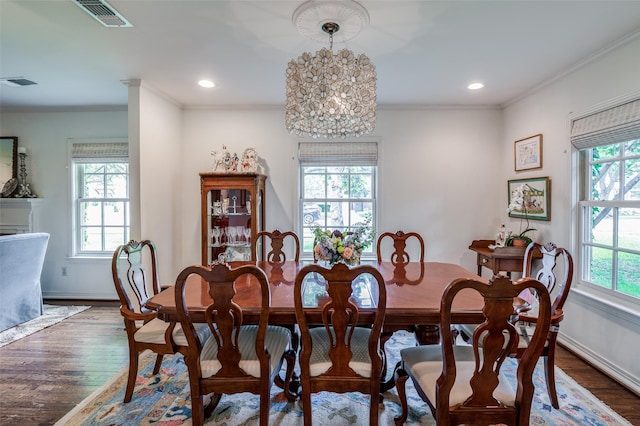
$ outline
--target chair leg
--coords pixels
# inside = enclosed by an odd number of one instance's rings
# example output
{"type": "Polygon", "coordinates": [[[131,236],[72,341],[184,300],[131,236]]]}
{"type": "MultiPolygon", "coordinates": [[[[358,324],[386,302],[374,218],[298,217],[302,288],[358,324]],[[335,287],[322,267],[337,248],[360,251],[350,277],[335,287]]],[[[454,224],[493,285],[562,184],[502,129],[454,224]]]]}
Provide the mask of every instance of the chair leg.
{"type": "Polygon", "coordinates": [[[210,417],[220,401],[223,394],[221,393],[212,393],[211,395],[211,399],[208,404],[204,407],[204,418],[206,418],[210,417]]]}
{"type": "Polygon", "coordinates": [[[128,403],[132,398],[133,393],[137,376],[138,364],[138,353],[134,349],[130,347],[129,354],[129,368],[127,384],[125,392],[124,403],[128,403]]]}
{"type": "Polygon", "coordinates": [[[543,362],[548,394],[552,405],[555,409],[559,409],[559,403],[556,389],[555,376],[555,371],[554,352],[550,346],[548,355],[544,357],[543,362]]]}
{"type": "Polygon", "coordinates": [[[159,371],[163,360],[163,354],[158,354],[156,360],[153,371],[153,375],[158,374],[159,371]]]}
{"type": "Polygon", "coordinates": [[[397,391],[399,396],[402,412],[400,416],[394,418],[395,424],[397,426],[401,426],[406,422],[408,415],[408,407],[406,393],[406,382],[408,378],[408,375],[404,369],[398,366],[394,373],[397,391]]]}
{"type": "Polygon", "coordinates": [[[312,426],[312,421],[311,398],[311,393],[307,390],[305,390],[303,385],[301,395],[301,400],[303,412],[304,426],[312,426]]]}
{"type": "Polygon", "coordinates": [[[204,413],[203,400],[203,396],[201,395],[194,396],[193,391],[191,396],[192,414],[192,426],[202,426],[204,423],[204,413]]]}
{"type": "Polygon", "coordinates": [[[381,397],[382,397],[379,391],[379,385],[377,381],[374,386],[370,390],[370,411],[369,418],[370,416],[369,425],[372,426],[378,426],[379,422],[379,404],[382,403],[381,397]]]}

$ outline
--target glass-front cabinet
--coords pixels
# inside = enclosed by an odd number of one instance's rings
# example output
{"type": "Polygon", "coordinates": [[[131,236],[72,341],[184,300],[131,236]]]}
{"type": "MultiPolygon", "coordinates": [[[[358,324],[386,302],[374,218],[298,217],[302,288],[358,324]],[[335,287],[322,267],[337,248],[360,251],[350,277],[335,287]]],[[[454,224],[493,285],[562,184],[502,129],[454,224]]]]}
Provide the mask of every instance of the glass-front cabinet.
{"type": "Polygon", "coordinates": [[[201,190],[201,231],[202,265],[209,265],[217,261],[256,260],[256,253],[251,252],[251,243],[258,232],[264,230],[265,220],[265,186],[266,176],[261,174],[200,172],[201,190]]]}

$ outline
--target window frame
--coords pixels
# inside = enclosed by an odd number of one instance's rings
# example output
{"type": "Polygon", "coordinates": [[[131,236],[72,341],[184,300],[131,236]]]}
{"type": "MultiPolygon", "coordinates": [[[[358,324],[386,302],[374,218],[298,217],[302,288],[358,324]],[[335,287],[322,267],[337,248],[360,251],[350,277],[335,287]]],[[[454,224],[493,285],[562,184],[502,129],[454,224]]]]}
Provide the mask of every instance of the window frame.
{"type": "MultiPolygon", "coordinates": [[[[589,155],[590,147],[594,147],[593,137],[585,146],[581,146],[580,135],[574,140],[573,126],[577,121],[622,107],[626,104],[640,100],[640,92],[635,92],[625,96],[604,102],[579,113],[571,113],[568,117],[568,142],[572,153],[570,163],[572,182],[572,220],[573,224],[572,243],[572,250],[574,254],[575,270],[572,292],[585,299],[583,303],[588,303],[610,315],[620,316],[635,321],[640,317],[640,298],[613,290],[613,282],[610,288],[587,281],[584,277],[589,259],[584,253],[585,234],[589,216],[585,217],[585,206],[599,205],[603,202],[591,200],[588,192],[591,188],[590,165],[586,159],[589,155]]],[[[604,128],[599,132],[602,136],[602,140],[596,142],[595,146],[606,146],[616,142],[622,143],[637,139],[634,137],[621,139],[619,134],[612,132],[608,133],[604,128]]],[[[619,207],[627,208],[631,207],[636,208],[636,201],[627,201],[619,207]]],[[[637,131],[638,121],[634,120],[628,128],[633,132],[633,126],[637,131]]],[[[613,130],[619,131],[619,127],[613,130]]]]}
{"type": "MultiPolygon", "coordinates": [[[[128,139],[69,139],[68,144],[68,155],[70,187],[69,215],[71,236],[70,241],[70,248],[71,258],[111,258],[114,248],[105,248],[104,244],[106,243],[105,230],[113,226],[105,223],[104,215],[99,225],[101,230],[103,250],[81,250],[82,244],[82,230],[83,226],[80,219],[82,202],[94,200],[101,204],[100,211],[104,214],[104,204],[111,202],[124,203],[124,209],[125,221],[124,225],[117,225],[118,228],[126,228],[122,244],[126,243],[130,238],[131,229],[130,212],[130,165],[128,153],[124,162],[122,154],[114,157],[114,161],[107,161],[110,157],[95,157],[96,161],[89,161],[85,159],[78,160],[74,155],[74,147],[81,144],[128,144],[128,139]],[[126,197],[102,198],[79,198],[79,192],[84,178],[82,173],[78,170],[82,164],[101,164],[126,163],[126,197]]],[[[105,170],[102,174],[111,174],[105,170]]]]}
{"type": "MultiPolygon", "coordinates": [[[[372,219],[370,225],[375,231],[377,225],[378,217],[378,183],[379,167],[377,159],[381,141],[366,141],[362,144],[375,144],[375,153],[369,152],[364,155],[371,155],[365,160],[356,153],[348,145],[358,143],[347,141],[338,142],[345,145],[344,157],[336,161],[336,152],[327,153],[326,159],[322,159],[322,154],[310,161],[301,160],[299,154],[298,169],[298,188],[297,227],[301,242],[300,258],[304,260],[310,260],[314,258],[312,250],[305,250],[305,229],[312,229],[316,226],[304,223],[304,206],[310,202],[324,204],[339,202],[349,204],[358,202],[371,203],[372,219]],[[371,167],[371,173],[356,172],[354,174],[371,176],[371,198],[329,198],[326,190],[327,180],[325,180],[325,198],[304,198],[304,179],[308,174],[303,171],[307,167],[325,168],[324,175],[336,174],[326,170],[333,167],[371,167]],[[353,162],[349,161],[349,156],[358,157],[353,162]]],[[[363,254],[361,260],[366,261],[375,259],[375,241],[370,245],[363,254]]],[[[320,228],[324,229],[334,229],[326,226],[326,215],[325,222],[320,228]]],[[[306,143],[318,143],[314,142],[300,142],[299,147],[306,143]]],[[[334,142],[325,142],[329,145],[334,142]]],[[[341,146],[337,146],[338,152],[341,146]]]]}
{"type": "MultiPolygon", "coordinates": [[[[592,168],[593,164],[618,163],[621,167],[627,159],[640,159],[640,155],[623,152],[623,145],[633,141],[620,142],[600,146],[621,145],[621,150],[618,155],[594,161],[591,156],[592,148],[588,148],[578,151],[580,176],[580,193],[577,212],[580,217],[580,225],[578,234],[579,256],[578,274],[580,282],[589,288],[595,288],[605,293],[640,306],[640,297],[633,296],[618,290],[618,276],[619,262],[618,258],[620,253],[629,253],[640,256],[640,251],[619,246],[618,239],[620,235],[618,210],[628,208],[640,209],[640,200],[624,200],[624,192],[618,191],[617,200],[609,200],[593,199],[592,194],[593,181],[592,176],[592,168]],[[589,266],[593,258],[588,255],[589,249],[600,248],[612,251],[612,262],[611,269],[612,279],[609,287],[587,280],[590,270],[589,266]],[[611,208],[612,232],[612,240],[608,243],[593,241],[589,236],[594,229],[589,224],[591,219],[589,210],[594,207],[611,208]]],[[[621,177],[624,172],[620,166],[617,172],[621,177]]]]}

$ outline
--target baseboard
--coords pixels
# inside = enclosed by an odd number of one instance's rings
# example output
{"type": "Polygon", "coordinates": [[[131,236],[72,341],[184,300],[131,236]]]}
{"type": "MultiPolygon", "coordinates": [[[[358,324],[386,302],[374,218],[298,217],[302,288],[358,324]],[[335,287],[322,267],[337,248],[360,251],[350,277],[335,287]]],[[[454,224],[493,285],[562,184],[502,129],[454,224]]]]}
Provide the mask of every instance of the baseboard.
{"type": "Polygon", "coordinates": [[[640,397],[640,381],[635,377],[618,367],[580,343],[564,335],[560,334],[558,338],[558,343],[563,347],[595,368],[611,378],[640,397]]]}

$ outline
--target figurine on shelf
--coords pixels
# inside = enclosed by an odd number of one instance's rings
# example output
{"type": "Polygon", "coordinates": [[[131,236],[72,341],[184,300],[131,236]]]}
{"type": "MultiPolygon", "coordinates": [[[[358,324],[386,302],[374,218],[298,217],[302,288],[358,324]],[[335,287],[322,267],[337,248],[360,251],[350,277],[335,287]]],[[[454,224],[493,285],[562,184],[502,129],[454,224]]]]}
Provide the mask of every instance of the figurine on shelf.
{"type": "Polygon", "coordinates": [[[505,245],[505,241],[507,237],[507,230],[504,224],[502,224],[496,236],[495,245],[497,247],[502,247],[505,245]]]}
{"type": "Polygon", "coordinates": [[[225,159],[230,155],[227,150],[226,145],[223,145],[222,151],[216,151],[218,150],[211,151],[211,155],[215,158],[211,169],[215,172],[220,168],[226,172],[227,170],[225,163],[225,159]]]}
{"type": "Polygon", "coordinates": [[[247,148],[243,153],[242,159],[239,162],[237,166],[237,171],[245,173],[254,173],[258,172],[258,166],[259,168],[257,152],[255,148],[247,148]]]}

